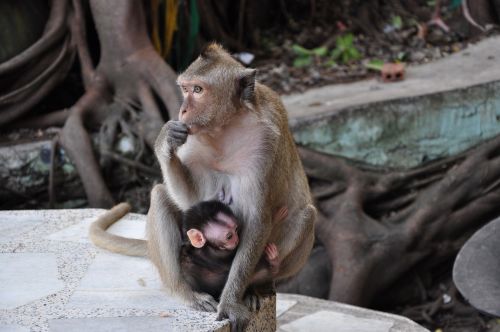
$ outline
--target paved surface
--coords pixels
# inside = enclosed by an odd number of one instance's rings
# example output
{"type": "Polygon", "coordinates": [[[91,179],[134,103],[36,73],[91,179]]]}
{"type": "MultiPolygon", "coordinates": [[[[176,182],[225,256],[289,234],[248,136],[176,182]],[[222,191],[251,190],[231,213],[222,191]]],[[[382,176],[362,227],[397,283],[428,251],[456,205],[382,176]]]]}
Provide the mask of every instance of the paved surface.
{"type": "MultiPolygon", "coordinates": [[[[116,255],[95,248],[87,239],[87,231],[90,224],[103,210],[92,209],[72,210],[0,211],[0,331],[171,331],[228,331],[228,322],[215,322],[215,314],[192,311],[168,296],[161,289],[159,278],[152,264],[146,259],[116,255]]],[[[249,331],[273,330],[278,316],[279,331],[369,331],[381,332],[398,331],[426,331],[409,320],[396,316],[307,297],[279,294],[275,310],[274,298],[267,299],[263,309],[254,318],[249,331]]],[[[143,238],[146,216],[131,214],[111,228],[111,232],[130,237],[143,238]]]]}

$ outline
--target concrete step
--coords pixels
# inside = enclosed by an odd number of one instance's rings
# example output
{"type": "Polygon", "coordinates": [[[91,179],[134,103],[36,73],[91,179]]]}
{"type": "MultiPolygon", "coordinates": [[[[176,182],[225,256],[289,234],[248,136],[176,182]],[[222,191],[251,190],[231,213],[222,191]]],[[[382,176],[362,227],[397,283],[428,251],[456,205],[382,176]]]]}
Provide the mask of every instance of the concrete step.
{"type": "MultiPolygon", "coordinates": [[[[89,224],[105,210],[97,209],[71,210],[0,211],[0,331],[197,331],[229,331],[229,321],[215,322],[215,314],[191,310],[163,292],[156,270],[147,259],[117,255],[96,248],[89,241],[87,235],[89,224]]],[[[317,331],[362,331],[368,325],[376,327],[376,331],[426,331],[405,318],[379,312],[301,296],[279,294],[277,307],[274,297],[265,299],[263,307],[255,314],[247,331],[273,331],[276,327],[276,306],[280,331],[299,331],[306,325],[317,331]]],[[[146,215],[130,214],[109,229],[112,233],[135,238],[144,238],[146,215]]]]}

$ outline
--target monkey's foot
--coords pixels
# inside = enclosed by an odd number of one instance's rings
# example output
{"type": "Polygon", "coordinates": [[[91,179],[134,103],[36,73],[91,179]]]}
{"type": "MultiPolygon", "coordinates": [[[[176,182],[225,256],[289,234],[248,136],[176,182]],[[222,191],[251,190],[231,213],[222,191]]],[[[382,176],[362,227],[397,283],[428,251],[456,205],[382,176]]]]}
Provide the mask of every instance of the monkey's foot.
{"type": "Polygon", "coordinates": [[[218,307],[218,313],[217,320],[222,320],[227,318],[230,320],[231,328],[231,332],[243,331],[246,326],[247,326],[250,319],[250,312],[244,304],[240,303],[233,303],[221,302],[218,307]]]}
{"type": "Polygon", "coordinates": [[[261,305],[260,304],[260,296],[254,291],[249,291],[251,292],[247,292],[243,300],[247,308],[253,312],[260,310],[261,305]]]}
{"type": "Polygon", "coordinates": [[[194,309],[200,311],[212,312],[216,312],[217,310],[218,303],[211,295],[203,293],[194,293],[194,298],[190,301],[189,306],[194,309]]]}
{"type": "Polygon", "coordinates": [[[273,295],[276,291],[275,286],[273,281],[264,283],[253,285],[248,288],[245,294],[243,301],[249,310],[253,312],[260,310],[261,306],[261,302],[265,297],[273,295]]]}

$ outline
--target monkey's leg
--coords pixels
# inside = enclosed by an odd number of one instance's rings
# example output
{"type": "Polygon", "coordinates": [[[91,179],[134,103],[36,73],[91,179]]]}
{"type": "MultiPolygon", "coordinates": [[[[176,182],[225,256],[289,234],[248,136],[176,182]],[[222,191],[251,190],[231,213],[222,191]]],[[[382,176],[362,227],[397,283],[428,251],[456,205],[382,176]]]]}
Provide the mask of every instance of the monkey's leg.
{"type": "Polygon", "coordinates": [[[217,303],[212,296],[202,293],[194,292],[182,277],[180,261],[181,237],[179,223],[181,219],[181,212],[177,206],[173,203],[164,184],[158,184],[153,189],[151,193],[151,202],[148,214],[147,229],[149,256],[158,269],[164,286],[173,294],[195,309],[205,311],[215,311],[217,307],[217,303]]]}
{"type": "Polygon", "coordinates": [[[276,245],[281,248],[279,255],[282,251],[289,252],[284,259],[280,261],[279,268],[276,272],[272,274],[272,278],[268,282],[260,283],[256,283],[250,286],[245,295],[244,301],[247,307],[254,311],[260,309],[260,298],[270,295],[276,291],[273,279],[276,280],[285,279],[294,275],[303,267],[309,256],[314,243],[314,224],[316,217],[316,209],[311,204],[300,212],[299,217],[285,222],[295,222],[299,227],[288,229],[282,232],[282,239],[276,245]]]}
{"type": "Polygon", "coordinates": [[[316,208],[309,203],[297,216],[293,216],[284,223],[289,223],[293,227],[289,227],[283,231],[281,237],[276,244],[279,248],[280,256],[283,255],[279,270],[275,278],[276,280],[288,278],[296,274],[303,267],[309,256],[314,243],[314,226],[317,216],[316,208]]]}
{"type": "MultiPolygon", "coordinates": [[[[272,219],[271,211],[264,211],[263,216],[251,216],[245,219],[250,221],[245,226],[236,255],[233,261],[226,284],[221,295],[218,310],[218,320],[228,318],[231,322],[231,331],[242,331],[247,324],[250,318],[250,311],[247,305],[252,304],[251,309],[259,308],[259,303],[253,304],[258,298],[250,291],[245,294],[247,287],[251,280],[252,275],[263,252],[271,231],[272,219]]],[[[248,203],[249,206],[259,206],[259,204],[248,203]]],[[[261,209],[255,208],[256,211],[262,211],[261,209]]]]}

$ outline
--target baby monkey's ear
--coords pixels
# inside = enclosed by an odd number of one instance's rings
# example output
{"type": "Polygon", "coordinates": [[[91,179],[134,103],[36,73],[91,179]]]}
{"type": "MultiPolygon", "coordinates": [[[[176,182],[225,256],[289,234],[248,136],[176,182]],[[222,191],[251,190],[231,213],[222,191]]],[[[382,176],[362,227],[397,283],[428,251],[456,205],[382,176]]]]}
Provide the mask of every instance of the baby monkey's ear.
{"type": "Polygon", "coordinates": [[[200,230],[196,229],[192,228],[194,229],[189,229],[186,233],[192,246],[196,248],[201,248],[205,245],[206,241],[206,239],[202,232],[200,230]]]}

